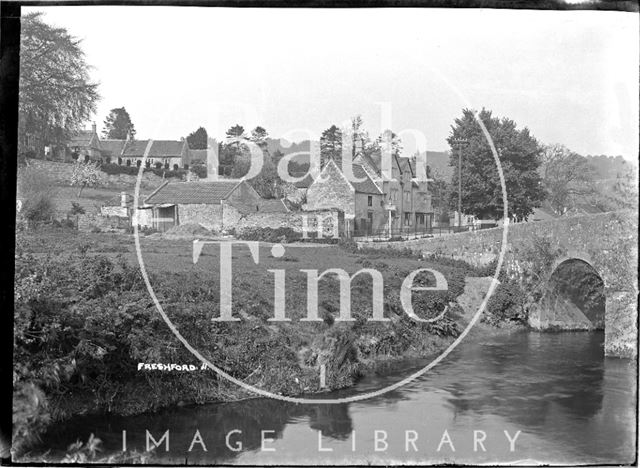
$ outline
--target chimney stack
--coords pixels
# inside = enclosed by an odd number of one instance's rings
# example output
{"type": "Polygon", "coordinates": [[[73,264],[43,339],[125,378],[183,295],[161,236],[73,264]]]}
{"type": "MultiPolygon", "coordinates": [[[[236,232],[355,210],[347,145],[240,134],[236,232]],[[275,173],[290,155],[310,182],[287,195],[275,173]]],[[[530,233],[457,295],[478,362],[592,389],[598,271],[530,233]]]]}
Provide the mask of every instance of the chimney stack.
{"type": "Polygon", "coordinates": [[[97,129],[96,124],[95,122],[92,122],[92,129],[93,133],[97,133],[97,129]]]}

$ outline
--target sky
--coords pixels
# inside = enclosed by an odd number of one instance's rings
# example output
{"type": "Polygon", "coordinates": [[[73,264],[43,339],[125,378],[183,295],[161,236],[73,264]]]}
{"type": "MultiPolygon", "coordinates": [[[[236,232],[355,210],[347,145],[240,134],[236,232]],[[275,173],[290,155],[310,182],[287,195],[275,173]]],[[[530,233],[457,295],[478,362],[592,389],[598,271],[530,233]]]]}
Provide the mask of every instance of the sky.
{"type": "Polygon", "coordinates": [[[99,132],[110,108],[125,106],[136,126],[137,138],[179,139],[203,125],[212,137],[223,138],[226,130],[237,122],[249,130],[260,124],[273,137],[296,141],[318,137],[330,124],[343,125],[354,115],[361,115],[372,137],[389,127],[401,136],[406,156],[417,150],[444,150],[454,119],[461,116],[462,108],[491,109],[495,116],[508,117],[529,130],[542,143],[561,143],[581,154],[619,155],[638,161],[639,29],[637,13],[601,11],[549,11],[470,9],[251,9],[151,6],[56,6],[23,8],[23,13],[42,10],[46,22],[63,27],[80,39],[102,98],[95,117],[99,132]]]}

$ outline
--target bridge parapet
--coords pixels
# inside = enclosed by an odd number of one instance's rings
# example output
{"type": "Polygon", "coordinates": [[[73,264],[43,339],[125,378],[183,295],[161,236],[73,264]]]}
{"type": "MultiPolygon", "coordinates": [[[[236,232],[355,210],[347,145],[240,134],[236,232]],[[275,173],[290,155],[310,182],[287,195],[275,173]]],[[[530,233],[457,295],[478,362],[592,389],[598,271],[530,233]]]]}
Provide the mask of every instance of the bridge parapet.
{"type": "MultiPolygon", "coordinates": [[[[510,224],[508,234],[508,242],[503,267],[508,276],[520,282],[527,291],[543,287],[559,264],[570,259],[579,259],[589,263],[603,280],[606,300],[605,325],[605,351],[607,355],[624,356],[637,356],[638,243],[638,213],[634,211],[618,211],[600,214],[570,217],[538,222],[510,224]],[[534,285],[529,274],[535,266],[540,267],[543,262],[539,283],[534,285]],[[537,259],[533,247],[544,243],[544,254],[537,259]]],[[[448,256],[477,265],[486,265],[496,258],[501,250],[503,229],[499,227],[480,231],[459,233],[446,236],[400,242],[363,243],[369,247],[380,248],[409,248],[417,253],[425,255],[431,254],[448,256]]]]}

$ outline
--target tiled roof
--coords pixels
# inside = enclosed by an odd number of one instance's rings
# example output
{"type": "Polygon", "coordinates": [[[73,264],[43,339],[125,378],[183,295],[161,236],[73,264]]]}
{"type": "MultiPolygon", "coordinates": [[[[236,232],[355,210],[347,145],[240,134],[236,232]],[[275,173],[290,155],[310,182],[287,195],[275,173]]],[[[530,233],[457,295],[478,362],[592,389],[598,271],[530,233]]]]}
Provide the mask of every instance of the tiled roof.
{"type": "Polygon", "coordinates": [[[351,182],[356,192],[374,194],[382,194],[382,191],[373,181],[362,165],[355,164],[352,166],[353,170],[353,174],[356,179],[361,179],[365,178],[365,180],[361,182],[351,182]]]}
{"type": "MultiPolygon", "coordinates": [[[[70,146],[74,147],[89,146],[91,140],[94,135],[94,132],[90,130],[81,130],[75,135],[71,137],[69,145],[70,146]]],[[[99,142],[97,147],[99,148],[99,142]]]]}
{"type": "Polygon", "coordinates": [[[105,139],[100,141],[101,150],[105,153],[109,154],[113,156],[120,156],[123,148],[125,144],[126,140],[110,139],[105,139]]]}
{"type": "Polygon", "coordinates": [[[171,157],[180,157],[184,146],[187,142],[174,140],[130,140],[126,142],[126,147],[123,155],[130,157],[143,157],[150,141],[151,141],[151,146],[149,150],[148,157],[156,158],[171,157]]]}
{"type": "Polygon", "coordinates": [[[269,200],[264,200],[260,202],[259,207],[259,212],[272,213],[283,213],[289,211],[282,199],[267,199],[269,200]]]}
{"type": "Polygon", "coordinates": [[[219,204],[221,200],[226,199],[237,185],[242,182],[235,180],[229,180],[227,181],[201,182],[168,182],[162,185],[144,201],[148,204],[163,204],[167,203],[178,204],[219,204]]]}
{"type": "Polygon", "coordinates": [[[411,163],[410,158],[404,157],[396,157],[396,160],[398,165],[401,172],[405,172],[408,169],[411,174],[413,177],[413,169],[411,163]]]}
{"type": "Polygon", "coordinates": [[[153,140],[153,142],[148,157],[177,157],[181,156],[184,147],[186,143],[185,141],[167,140],[153,140]]]}
{"type": "Polygon", "coordinates": [[[128,140],[125,144],[125,149],[123,155],[130,157],[141,157],[143,156],[149,141],[150,140],[128,140]]]}

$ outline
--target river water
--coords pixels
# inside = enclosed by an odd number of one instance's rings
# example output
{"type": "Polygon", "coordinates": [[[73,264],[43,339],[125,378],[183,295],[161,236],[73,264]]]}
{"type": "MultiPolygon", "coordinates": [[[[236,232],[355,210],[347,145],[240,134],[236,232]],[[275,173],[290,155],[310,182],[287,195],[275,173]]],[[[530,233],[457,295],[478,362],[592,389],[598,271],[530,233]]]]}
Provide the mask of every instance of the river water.
{"type": "MultiPolygon", "coordinates": [[[[332,405],[296,405],[268,399],[168,409],[157,413],[128,417],[82,417],[58,426],[43,439],[43,446],[61,449],[77,439],[86,440],[91,432],[103,440],[103,454],[122,450],[122,430],[126,431],[128,449],[144,450],[147,429],[157,440],[169,429],[169,452],[156,450],[161,463],[295,464],[386,463],[433,463],[437,462],[480,463],[622,464],[633,462],[636,449],[636,361],[603,357],[603,333],[540,333],[520,331],[464,342],[428,374],[406,386],[377,398],[356,403],[332,405]],[[201,435],[203,444],[195,443],[189,452],[196,430],[201,435]]],[[[407,369],[364,378],[355,389],[329,394],[334,397],[381,388],[407,375],[407,369]]]]}

